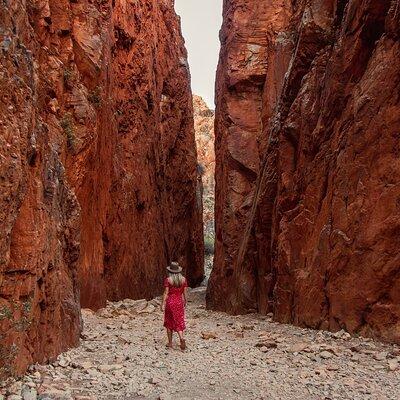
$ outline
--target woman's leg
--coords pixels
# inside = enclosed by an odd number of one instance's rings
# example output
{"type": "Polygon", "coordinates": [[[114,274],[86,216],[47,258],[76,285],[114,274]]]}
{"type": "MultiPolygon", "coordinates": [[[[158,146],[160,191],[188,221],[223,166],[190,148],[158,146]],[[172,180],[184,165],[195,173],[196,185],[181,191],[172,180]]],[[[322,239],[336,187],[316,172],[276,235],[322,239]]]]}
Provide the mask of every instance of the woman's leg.
{"type": "Polygon", "coordinates": [[[184,332],[182,331],[178,331],[177,333],[179,337],[180,340],[184,340],[184,332]]]}
{"type": "Polygon", "coordinates": [[[177,332],[180,340],[180,348],[183,350],[187,349],[186,348],[186,343],[184,337],[184,333],[183,331],[179,331],[177,332]]]}
{"type": "Polygon", "coordinates": [[[172,337],[173,333],[172,330],[171,330],[167,328],[168,345],[168,347],[172,347],[172,337]]]}

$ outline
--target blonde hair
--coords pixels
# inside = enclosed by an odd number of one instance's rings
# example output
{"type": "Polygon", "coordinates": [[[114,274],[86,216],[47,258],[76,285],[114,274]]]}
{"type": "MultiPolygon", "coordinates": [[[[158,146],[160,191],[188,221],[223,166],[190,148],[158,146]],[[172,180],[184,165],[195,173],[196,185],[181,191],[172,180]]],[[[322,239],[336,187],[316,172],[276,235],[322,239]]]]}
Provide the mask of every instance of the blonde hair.
{"type": "Polygon", "coordinates": [[[169,273],[168,276],[168,278],[172,286],[177,287],[182,287],[185,281],[185,277],[180,273],[169,273]]]}

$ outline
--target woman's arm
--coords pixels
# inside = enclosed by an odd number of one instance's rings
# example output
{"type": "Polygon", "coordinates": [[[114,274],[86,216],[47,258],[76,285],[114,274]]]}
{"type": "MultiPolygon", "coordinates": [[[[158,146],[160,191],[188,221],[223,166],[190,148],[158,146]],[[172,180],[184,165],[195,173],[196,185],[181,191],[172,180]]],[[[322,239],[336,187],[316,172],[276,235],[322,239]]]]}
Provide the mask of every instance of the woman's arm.
{"type": "Polygon", "coordinates": [[[184,307],[186,307],[187,303],[187,287],[188,286],[184,287],[183,295],[184,303],[184,307]]]}
{"type": "Polygon", "coordinates": [[[161,305],[161,311],[164,311],[165,309],[166,300],[168,295],[169,290],[168,286],[167,288],[166,286],[163,294],[163,297],[161,305]]]}

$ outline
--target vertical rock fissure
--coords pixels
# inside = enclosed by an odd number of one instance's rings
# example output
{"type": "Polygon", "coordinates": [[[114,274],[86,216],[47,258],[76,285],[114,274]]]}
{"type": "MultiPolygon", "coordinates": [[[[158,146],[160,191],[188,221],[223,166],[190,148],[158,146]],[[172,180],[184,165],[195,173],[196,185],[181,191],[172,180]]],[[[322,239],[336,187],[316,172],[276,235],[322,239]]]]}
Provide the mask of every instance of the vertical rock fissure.
{"type": "Polygon", "coordinates": [[[211,271],[213,261],[215,236],[214,224],[215,182],[214,178],[215,168],[214,135],[214,130],[215,114],[200,96],[194,94],[193,98],[194,116],[196,144],[198,157],[198,182],[197,193],[199,205],[203,207],[203,218],[205,249],[205,272],[206,278],[204,283],[206,284],[211,271]]]}

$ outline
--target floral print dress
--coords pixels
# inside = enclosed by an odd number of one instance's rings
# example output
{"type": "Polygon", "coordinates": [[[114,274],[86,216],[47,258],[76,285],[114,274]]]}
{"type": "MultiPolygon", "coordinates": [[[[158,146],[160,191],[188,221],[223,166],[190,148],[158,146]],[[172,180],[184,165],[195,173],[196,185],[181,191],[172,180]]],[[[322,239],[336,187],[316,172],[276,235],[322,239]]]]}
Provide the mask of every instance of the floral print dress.
{"type": "Polygon", "coordinates": [[[168,329],[176,332],[180,332],[185,330],[185,312],[183,298],[184,289],[187,287],[187,283],[186,278],[182,286],[178,287],[173,286],[167,277],[164,282],[164,287],[168,287],[169,289],[168,295],[166,301],[164,317],[164,327],[168,329]]]}

